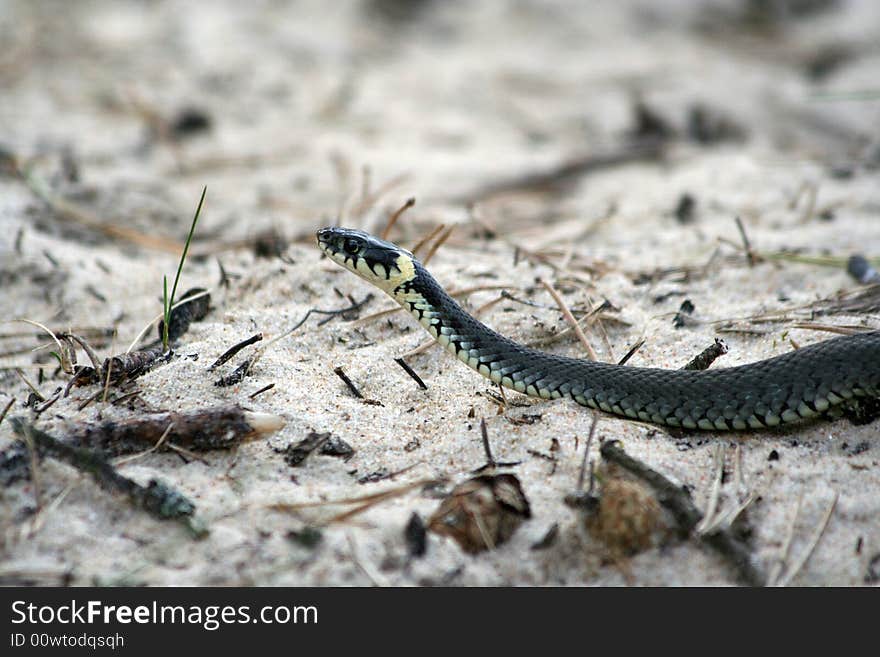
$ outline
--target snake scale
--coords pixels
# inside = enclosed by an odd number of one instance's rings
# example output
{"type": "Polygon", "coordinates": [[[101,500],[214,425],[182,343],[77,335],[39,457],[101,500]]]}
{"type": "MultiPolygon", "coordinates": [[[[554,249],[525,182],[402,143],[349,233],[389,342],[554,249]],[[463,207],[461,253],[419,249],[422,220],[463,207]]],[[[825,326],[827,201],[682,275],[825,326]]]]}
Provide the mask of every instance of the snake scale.
{"type": "Polygon", "coordinates": [[[548,399],[567,397],[585,406],[626,418],[674,427],[723,431],[757,429],[814,418],[861,397],[880,397],[880,331],[837,337],[772,358],[740,366],[697,371],[632,367],[565,357],[527,348],[497,333],[466,313],[446,292],[410,252],[357,229],[323,228],[316,233],[319,246],[331,259],[386,292],[412,314],[440,344],[473,369],[494,382],[530,396],[548,399]]]}

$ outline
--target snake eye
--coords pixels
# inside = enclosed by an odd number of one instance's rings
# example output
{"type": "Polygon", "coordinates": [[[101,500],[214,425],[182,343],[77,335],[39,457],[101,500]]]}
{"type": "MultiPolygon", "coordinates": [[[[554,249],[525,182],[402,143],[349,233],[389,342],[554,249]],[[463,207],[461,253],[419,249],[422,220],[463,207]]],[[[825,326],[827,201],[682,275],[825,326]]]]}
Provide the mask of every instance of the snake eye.
{"type": "Polygon", "coordinates": [[[346,253],[352,255],[356,255],[360,250],[360,241],[353,238],[349,238],[344,241],[343,247],[346,253]]]}

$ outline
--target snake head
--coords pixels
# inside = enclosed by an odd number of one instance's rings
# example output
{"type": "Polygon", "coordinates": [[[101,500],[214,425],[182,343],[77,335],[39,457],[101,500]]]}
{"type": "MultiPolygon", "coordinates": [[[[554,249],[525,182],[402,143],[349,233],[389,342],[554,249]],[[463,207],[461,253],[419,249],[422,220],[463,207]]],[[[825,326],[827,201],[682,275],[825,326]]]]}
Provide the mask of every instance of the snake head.
{"type": "Polygon", "coordinates": [[[318,245],[329,258],[357,275],[390,294],[401,284],[414,278],[414,260],[412,254],[392,243],[380,239],[360,230],[334,227],[327,227],[317,231],[316,236],[318,245]]]}

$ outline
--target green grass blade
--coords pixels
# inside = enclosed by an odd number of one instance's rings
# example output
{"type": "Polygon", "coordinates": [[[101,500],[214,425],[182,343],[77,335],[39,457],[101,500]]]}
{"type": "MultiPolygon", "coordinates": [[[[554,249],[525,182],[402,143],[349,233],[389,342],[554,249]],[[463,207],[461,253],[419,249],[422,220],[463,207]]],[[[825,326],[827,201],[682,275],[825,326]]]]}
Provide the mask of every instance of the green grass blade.
{"type": "Polygon", "coordinates": [[[190,245],[205,198],[207,186],[204,186],[202,192],[199,203],[195,212],[189,233],[183,250],[174,282],[170,299],[169,307],[173,305],[176,293],[177,286],[190,245]]]}
{"type": "Polygon", "coordinates": [[[163,350],[167,351],[169,335],[169,331],[170,313],[171,305],[168,300],[167,276],[163,276],[163,334],[162,338],[163,342],[163,350]]]}
{"type": "Polygon", "coordinates": [[[168,346],[168,335],[170,320],[171,308],[173,307],[177,288],[181,273],[196,227],[203,205],[207,189],[204,185],[200,199],[191,224],[190,230],[183,249],[174,281],[170,298],[167,293],[167,277],[163,277],[164,283],[164,287],[163,302],[165,303],[164,314],[163,346],[166,350],[168,346]]]}

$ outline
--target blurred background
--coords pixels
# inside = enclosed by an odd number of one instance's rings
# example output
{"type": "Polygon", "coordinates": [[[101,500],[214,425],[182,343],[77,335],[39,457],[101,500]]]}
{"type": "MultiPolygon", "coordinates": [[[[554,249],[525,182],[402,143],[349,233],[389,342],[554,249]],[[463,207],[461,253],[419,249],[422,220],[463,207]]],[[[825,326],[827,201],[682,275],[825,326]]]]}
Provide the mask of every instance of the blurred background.
{"type": "MultiPolygon", "coordinates": [[[[460,214],[479,185],[588,154],[615,153],[635,134],[669,138],[704,146],[744,142],[777,148],[786,156],[817,159],[843,175],[862,165],[876,165],[880,101],[880,6],[870,0],[747,0],[480,2],[415,0],[211,2],[128,0],[64,2],[1,0],[0,11],[0,146],[40,167],[55,191],[92,207],[103,220],[122,221],[160,235],[182,235],[175,222],[206,182],[225,209],[205,217],[204,227],[228,238],[245,236],[258,227],[281,226],[290,238],[318,223],[358,212],[359,199],[384,190],[397,202],[409,195],[460,214]]],[[[590,210],[576,204],[557,209],[565,214],[590,210]]],[[[6,200],[2,218],[14,213],[6,200]]],[[[533,207],[520,208],[534,221],[533,207]]],[[[603,203],[587,199],[595,212],[603,203]]]]}

